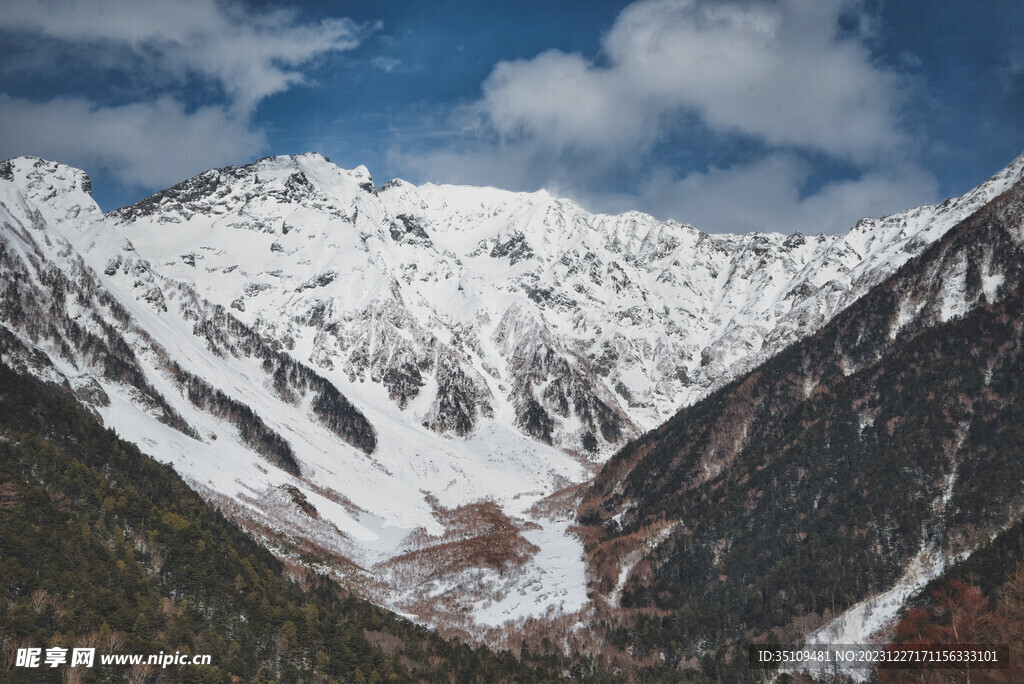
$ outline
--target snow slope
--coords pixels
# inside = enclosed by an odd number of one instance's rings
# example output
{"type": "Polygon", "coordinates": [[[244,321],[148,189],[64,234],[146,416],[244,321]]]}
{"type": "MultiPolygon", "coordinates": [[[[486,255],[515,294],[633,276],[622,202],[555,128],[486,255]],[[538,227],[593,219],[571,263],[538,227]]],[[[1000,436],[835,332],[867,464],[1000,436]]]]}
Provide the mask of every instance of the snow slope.
{"type": "Polygon", "coordinates": [[[544,441],[600,459],[638,431],[653,428],[680,408],[821,325],[1022,174],[1022,159],[962,198],[876,220],[866,219],[842,236],[711,235],[687,225],[634,212],[616,216],[596,215],[545,192],[515,193],[489,188],[426,185],[417,187],[397,179],[376,190],[365,166],[346,172],[314,153],[211,171],[111,215],[114,223],[163,274],[190,283],[208,300],[234,309],[238,317],[308,361],[355,386],[369,382],[365,399],[399,405],[404,419],[427,423],[437,431],[464,434],[491,420],[544,441]],[[460,394],[459,406],[446,406],[441,390],[460,394]]]}
{"type": "Polygon", "coordinates": [[[963,198],[859,224],[843,236],[709,235],[690,226],[641,214],[597,215],[543,192],[527,194],[480,188],[392,183],[376,189],[365,167],[343,171],[315,153],[214,170],[104,217],[89,195],[83,172],[29,157],[0,163],[0,262],[5,290],[0,317],[0,352],[5,360],[72,389],[123,436],[175,468],[283,556],[320,555],[328,567],[387,606],[427,611],[430,600],[482,625],[579,608],[586,600],[582,545],[568,531],[569,520],[531,514],[532,505],[567,485],[582,482],[618,446],[789,343],[811,332],[1023,173],[1024,157],[963,198]],[[507,554],[480,554],[479,541],[494,540],[507,554]]]}
{"type": "MultiPolygon", "coordinates": [[[[21,158],[0,168],[0,210],[3,280],[5,284],[2,359],[75,390],[111,427],[162,461],[169,462],[196,487],[242,519],[284,555],[310,549],[356,564],[341,567],[353,583],[375,589],[384,603],[394,588],[372,586],[373,566],[395,554],[412,531],[440,536],[445,529],[435,516],[436,505],[451,508],[488,498],[519,510],[568,483],[583,480],[590,471],[574,457],[493,423],[462,440],[439,435],[418,424],[396,420],[397,409],[385,398],[363,397],[358,410],[375,429],[375,445],[370,453],[341,439],[317,417],[315,393],[292,381],[280,392],[272,371],[291,359],[277,349],[253,347],[251,331],[229,325],[224,310],[198,297],[192,287],[160,276],[125,237],[111,228],[85,190],[88,182],[82,172],[44,161],[21,158]],[[190,385],[179,378],[181,368],[255,413],[270,431],[288,443],[299,469],[294,474],[254,448],[232,416],[190,399],[190,385]],[[124,350],[124,358],[112,359],[106,349],[124,350]]],[[[583,549],[568,536],[578,558],[583,549]]]]}

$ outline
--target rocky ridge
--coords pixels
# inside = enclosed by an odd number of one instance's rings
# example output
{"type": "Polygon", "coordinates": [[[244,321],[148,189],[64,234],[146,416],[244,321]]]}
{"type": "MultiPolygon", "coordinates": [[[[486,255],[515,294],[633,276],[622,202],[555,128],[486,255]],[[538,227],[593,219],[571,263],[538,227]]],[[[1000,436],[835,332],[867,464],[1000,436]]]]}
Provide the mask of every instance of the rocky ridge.
{"type": "Polygon", "coordinates": [[[343,171],[316,153],[209,171],[105,217],[91,199],[86,174],[59,164],[24,157],[0,164],[0,265],[4,270],[0,342],[5,361],[72,388],[106,423],[179,471],[197,488],[286,557],[323,557],[332,571],[392,607],[421,610],[436,594],[450,613],[493,625],[531,615],[573,611],[587,602],[582,546],[567,532],[570,514],[540,515],[534,505],[559,489],[586,480],[604,459],[634,436],[823,324],[1020,176],[1024,157],[963,198],[861,223],[844,236],[709,235],[687,225],[638,214],[600,216],[545,193],[511,193],[492,189],[389,183],[377,189],[365,168],[343,171]],[[467,552],[489,534],[509,541],[517,551],[491,566],[467,552]],[[421,574],[411,560],[448,557],[452,576],[432,577],[429,587],[406,583],[421,574]],[[478,537],[452,539],[455,522],[478,537]],[[481,510],[485,520],[466,523],[481,510]]]}
{"type": "Polygon", "coordinates": [[[844,235],[708,235],[691,226],[634,212],[616,216],[590,214],[575,203],[544,193],[513,193],[487,188],[424,185],[420,188],[396,179],[376,189],[365,166],[346,172],[317,154],[268,158],[247,166],[213,170],[110,215],[113,224],[168,276],[185,282],[303,360],[355,383],[373,383],[411,419],[438,431],[464,435],[493,420],[547,443],[599,460],[627,440],[818,328],[1021,174],[1022,159],[964,197],[879,219],[865,219],[844,235]]]}

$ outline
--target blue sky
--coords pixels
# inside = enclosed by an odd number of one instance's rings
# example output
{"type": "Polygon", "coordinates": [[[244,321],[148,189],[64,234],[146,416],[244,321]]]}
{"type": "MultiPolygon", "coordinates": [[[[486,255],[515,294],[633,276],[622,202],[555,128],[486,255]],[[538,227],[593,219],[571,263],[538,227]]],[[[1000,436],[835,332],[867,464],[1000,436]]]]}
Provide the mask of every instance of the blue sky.
{"type": "Polygon", "coordinates": [[[108,211],[212,167],[247,162],[265,155],[321,151],[343,168],[365,163],[379,183],[398,176],[414,182],[455,182],[529,190],[543,187],[600,212],[637,209],[711,230],[841,231],[864,215],[876,216],[965,192],[1024,151],[1024,4],[1014,0],[928,2],[919,0],[644,0],[625,2],[328,1],[286,4],[260,1],[0,0],[0,158],[29,153],[82,167],[94,178],[94,197],[108,211]]]}

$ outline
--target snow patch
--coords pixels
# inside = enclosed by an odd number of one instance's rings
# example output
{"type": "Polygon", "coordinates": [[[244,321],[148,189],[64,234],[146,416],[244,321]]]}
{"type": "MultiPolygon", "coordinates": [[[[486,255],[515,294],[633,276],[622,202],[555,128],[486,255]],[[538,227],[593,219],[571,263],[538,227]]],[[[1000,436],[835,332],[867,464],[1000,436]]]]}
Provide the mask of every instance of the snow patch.
{"type": "MultiPolygon", "coordinates": [[[[855,605],[824,626],[806,635],[805,643],[827,645],[852,644],[868,644],[893,621],[907,600],[918,592],[927,584],[941,574],[945,567],[966,557],[967,552],[951,557],[942,552],[922,547],[918,554],[913,558],[901,577],[890,589],[855,605]]],[[[851,669],[845,672],[857,681],[866,681],[872,671],[861,669],[851,669]]]]}

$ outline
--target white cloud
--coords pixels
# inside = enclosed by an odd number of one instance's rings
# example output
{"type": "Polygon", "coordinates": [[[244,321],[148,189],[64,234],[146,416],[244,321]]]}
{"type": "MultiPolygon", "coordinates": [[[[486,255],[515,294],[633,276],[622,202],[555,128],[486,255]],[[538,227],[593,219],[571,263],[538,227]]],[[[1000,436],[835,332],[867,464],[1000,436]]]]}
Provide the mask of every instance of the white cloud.
{"type": "Polygon", "coordinates": [[[900,79],[875,65],[864,40],[873,23],[854,0],[639,0],[624,9],[604,38],[598,59],[552,50],[528,59],[498,63],[483,84],[481,97],[452,118],[466,136],[458,147],[413,154],[395,153],[393,160],[423,177],[521,187],[554,186],[586,203],[612,209],[639,208],[722,229],[805,227],[809,224],[846,228],[860,215],[932,199],[936,183],[913,165],[914,143],[901,126],[900,79]],[[674,177],[670,170],[652,166],[667,142],[686,150],[686,135],[707,135],[756,141],[763,158],[723,170],[713,169],[674,177]],[[810,171],[804,160],[814,157],[838,161],[859,170],[858,179],[829,185],[809,199],[799,196],[810,171]],[[593,189],[630,177],[634,189],[612,197],[593,189]],[[839,30],[843,15],[858,17],[859,32],[839,30]],[[704,212],[713,206],[701,197],[730,197],[718,212],[704,212]],[[835,226],[834,215],[852,216],[848,223],[835,226]],[[843,211],[830,213],[829,201],[841,204],[843,211]],[[745,191],[733,194],[714,186],[718,184],[745,191]]]}
{"type": "MultiPolygon", "coordinates": [[[[45,0],[38,2],[0,0],[0,29],[35,34],[57,40],[102,49],[127,49],[133,58],[174,78],[200,76],[216,82],[225,90],[234,106],[245,112],[261,100],[304,80],[297,67],[328,51],[355,48],[364,30],[348,19],[325,19],[317,23],[301,23],[296,13],[282,10],[258,12],[240,5],[209,0],[165,0],[141,2],[134,0],[45,0]]],[[[127,59],[124,68],[136,68],[127,59]]]]}
{"type": "Polygon", "coordinates": [[[483,96],[476,108],[487,124],[495,129],[504,141],[534,142],[560,150],[567,149],[622,151],[635,145],[650,146],[657,134],[654,120],[659,112],[652,107],[646,94],[631,92],[632,86],[623,81],[621,70],[594,67],[579,55],[548,51],[530,60],[498,63],[483,85],[483,96]]]}
{"type": "Polygon", "coordinates": [[[836,35],[840,14],[852,4],[847,0],[780,0],[776,2],[716,2],[693,0],[643,0],[626,7],[602,42],[605,61],[598,65],[577,54],[549,51],[531,59],[498,63],[485,83],[477,111],[505,140],[532,139],[561,148],[648,149],[682,112],[696,112],[712,129],[758,137],[768,144],[803,147],[856,161],[874,158],[906,140],[898,127],[898,83],[894,76],[875,67],[862,41],[836,35]]]}
{"type": "Polygon", "coordinates": [[[813,233],[832,233],[845,231],[866,214],[880,216],[933,200],[937,191],[937,183],[932,176],[913,166],[870,171],[855,179],[827,183],[814,193],[804,195],[800,192],[810,178],[811,166],[795,154],[775,153],[753,163],[723,169],[713,168],[705,172],[695,172],[677,180],[669,169],[658,168],[645,180],[640,194],[606,198],[596,196],[590,199],[600,208],[614,210],[626,206],[642,206],[656,215],[681,217],[704,230],[734,232],[753,230],[813,233]]]}
{"type": "Polygon", "coordinates": [[[760,137],[769,144],[808,147],[853,160],[871,158],[904,140],[898,128],[896,79],[873,66],[869,53],[860,41],[837,36],[838,17],[852,5],[848,0],[781,0],[775,3],[712,3],[689,0],[652,0],[632,5],[623,12],[605,41],[605,49],[624,83],[658,108],[694,107],[715,130],[736,131],[760,137]]]}
{"type": "Polygon", "coordinates": [[[376,68],[387,73],[391,72],[401,65],[401,60],[395,58],[384,56],[376,56],[371,59],[371,64],[376,68]]]}
{"type": "Polygon", "coordinates": [[[795,152],[775,152],[753,162],[689,173],[680,178],[664,164],[643,171],[631,170],[632,190],[621,192],[594,191],[587,169],[576,166],[562,167],[550,159],[542,161],[530,146],[512,145],[478,146],[468,150],[442,150],[420,155],[392,149],[388,157],[391,165],[408,170],[414,177],[441,178],[456,184],[490,184],[498,187],[532,189],[543,186],[557,196],[571,196],[591,211],[614,213],[637,209],[665,219],[674,218],[713,232],[774,231],[788,233],[799,231],[806,234],[844,232],[866,215],[880,216],[936,200],[938,187],[936,179],[913,164],[869,170],[855,178],[827,183],[807,194],[804,190],[812,178],[813,167],[795,152]]]}
{"type": "MultiPolygon", "coordinates": [[[[209,0],[164,0],[141,2],[133,0],[43,0],[36,2],[0,0],[0,31],[46,39],[46,55],[52,58],[54,50],[146,82],[148,92],[162,93],[137,102],[105,107],[82,98],[59,98],[44,102],[8,97],[0,101],[0,158],[27,153],[88,167],[97,164],[107,167],[127,186],[159,187],[213,166],[244,161],[266,148],[264,134],[253,129],[252,116],[259,101],[305,81],[301,67],[329,52],[352,49],[372,27],[361,27],[346,18],[304,23],[295,11],[261,11],[232,2],[209,0]],[[197,81],[210,92],[214,101],[198,108],[188,107],[166,93],[176,86],[193,87],[197,81]]],[[[40,79],[45,77],[50,60],[42,59],[40,79]]]]}
{"type": "Polygon", "coordinates": [[[499,141],[485,143],[473,142],[466,144],[457,141],[451,146],[422,152],[409,147],[393,146],[387,150],[386,158],[390,167],[400,169],[409,178],[430,182],[472,185],[487,185],[510,189],[536,189],[543,187],[557,195],[581,197],[588,194],[582,190],[601,179],[590,173],[591,169],[584,165],[566,164],[562,153],[538,145],[499,141]]]}
{"type": "Polygon", "coordinates": [[[101,108],[82,98],[60,98],[41,103],[6,97],[0,98],[0,119],[4,122],[0,136],[0,146],[5,156],[30,155],[58,160],[76,166],[102,165],[128,187],[166,187],[205,169],[236,163],[258,152],[267,144],[262,133],[250,130],[247,121],[240,121],[222,107],[204,107],[188,113],[180,103],[166,96],[151,102],[101,108]]]}

